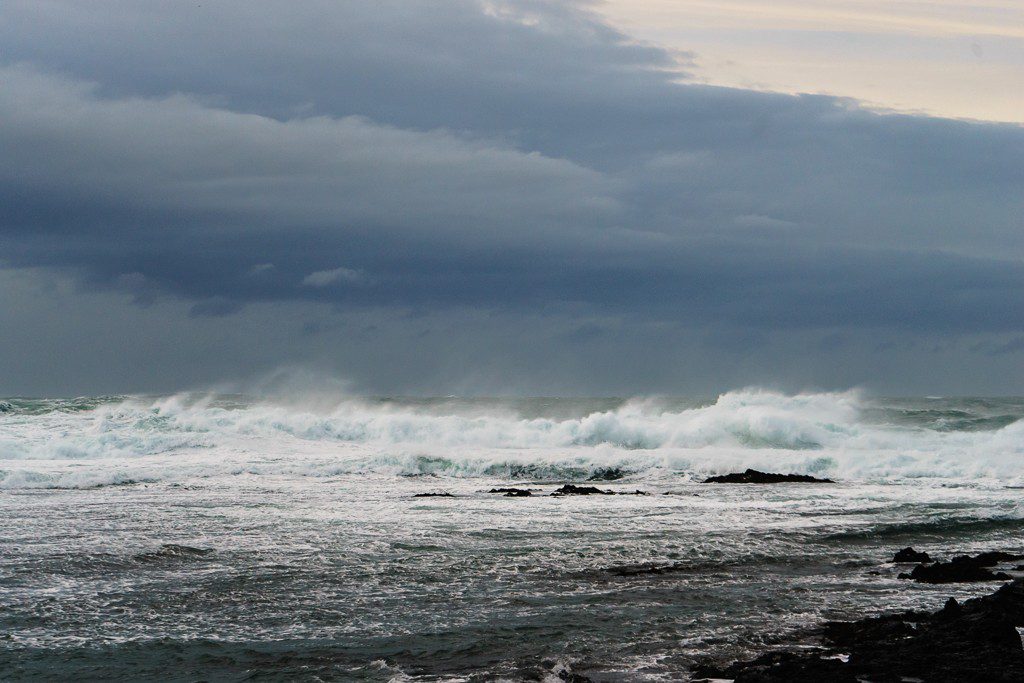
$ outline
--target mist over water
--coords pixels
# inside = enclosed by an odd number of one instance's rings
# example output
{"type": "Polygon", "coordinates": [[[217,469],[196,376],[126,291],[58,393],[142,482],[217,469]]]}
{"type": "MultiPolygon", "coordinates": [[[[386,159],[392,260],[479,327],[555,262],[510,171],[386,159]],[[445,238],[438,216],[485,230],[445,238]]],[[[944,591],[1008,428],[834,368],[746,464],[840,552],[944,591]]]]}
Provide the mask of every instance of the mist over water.
{"type": "Polygon", "coordinates": [[[947,597],[986,593],[991,586],[931,586],[900,581],[890,557],[906,544],[938,554],[987,549],[1023,550],[1024,400],[973,398],[877,399],[855,391],[789,395],[750,388],[709,399],[415,399],[306,396],[299,392],[268,397],[194,394],[63,399],[6,398],[0,413],[0,548],[0,671],[15,679],[244,680],[538,680],[567,665],[599,680],[679,680],[700,656],[743,656],[777,639],[798,639],[819,619],[857,617],[884,609],[940,606],[947,597]],[[834,478],[836,485],[703,485],[705,476],[749,468],[834,478]],[[547,495],[565,481],[585,482],[626,495],[560,498],[547,495]],[[509,499],[487,491],[507,484],[533,489],[531,498],[509,499]],[[452,498],[413,498],[418,493],[443,493],[452,498]]]}

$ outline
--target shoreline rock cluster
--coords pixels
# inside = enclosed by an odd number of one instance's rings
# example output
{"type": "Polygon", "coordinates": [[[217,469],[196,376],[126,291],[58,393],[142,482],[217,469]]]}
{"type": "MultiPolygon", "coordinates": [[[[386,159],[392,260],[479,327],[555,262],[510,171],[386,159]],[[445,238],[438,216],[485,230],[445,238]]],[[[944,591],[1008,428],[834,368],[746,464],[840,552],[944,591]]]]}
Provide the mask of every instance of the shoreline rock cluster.
{"type": "MultiPolygon", "coordinates": [[[[827,622],[821,628],[821,645],[817,648],[798,652],[776,651],[763,654],[753,660],[736,662],[725,666],[708,663],[699,665],[692,671],[695,681],[721,679],[742,683],[816,683],[823,681],[842,683],[894,683],[898,681],[957,681],[969,683],[1024,682],[1024,651],[1018,629],[1024,626],[1024,579],[1015,579],[989,595],[960,602],[951,597],[942,609],[935,612],[911,611],[865,618],[850,622],[827,622]]],[[[972,557],[962,555],[950,562],[922,566],[968,565],[977,568],[981,562],[992,566],[1019,556],[993,551],[972,557]]],[[[907,548],[895,556],[915,561],[928,555],[907,548]]]]}
{"type": "Polygon", "coordinates": [[[955,556],[948,562],[934,561],[925,553],[919,553],[908,547],[898,552],[894,557],[894,562],[920,562],[910,573],[904,572],[897,576],[901,579],[911,579],[917,582],[934,584],[1010,580],[1014,577],[1000,571],[994,572],[991,568],[1006,562],[1022,559],[1024,555],[1012,554],[999,551],[984,552],[974,556],[962,555],[955,556]]]}

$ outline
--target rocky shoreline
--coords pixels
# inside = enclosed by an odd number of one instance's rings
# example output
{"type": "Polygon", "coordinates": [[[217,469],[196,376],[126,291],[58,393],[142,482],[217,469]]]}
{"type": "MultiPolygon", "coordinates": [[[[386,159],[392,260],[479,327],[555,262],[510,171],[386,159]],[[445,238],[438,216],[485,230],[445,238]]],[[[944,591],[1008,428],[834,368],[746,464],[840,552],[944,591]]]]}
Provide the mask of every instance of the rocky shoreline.
{"type": "MultiPolygon", "coordinates": [[[[1019,630],[1024,631],[1024,578],[1015,578],[1005,571],[1024,571],[1024,565],[1014,566],[1007,563],[1024,559],[1024,555],[995,551],[951,556],[947,561],[909,547],[896,551],[890,562],[910,566],[897,577],[921,583],[938,584],[1007,581],[992,594],[959,602],[951,597],[940,610],[891,613],[847,622],[825,622],[815,630],[819,642],[811,647],[802,642],[790,649],[780,648],[746,661],[718,662],[708,659],[697,664],[690,672],[693,681],[731,681],[735,683],[927,683],[953,681],[971,683],[1024,683],[1024,648],[1019,630]]],[[[835,484],[832,480],[803,475],[748,471],[706,478],[704,484],[835,484]]],[[[506,497],[573,496],[650,495],[643,491],[617,491],[568,483],[550,492],[533,489],[508,487],[494,488],[486,492],[506,497]]],[[[688,570],[686,563],[663,565],[615,566],[606,570],[609,575],[627,578],[688,570]]],[[[580,683],[593,680],[560,664],[543,679],[580,683]]]]}
{"type": "MultiPolygon", "coordinates": [[[[932,561],[925,552],[923,558],[904,560],[921,562],[909,573],[900,573],[898,579],[910,579],[924,583],[957,583],[1002,580],[1010,580],[1014,578],[1004,572],[993,572],[991,568],[1003,563],[1024,558],[1024,555],[997,552],[980,553],[974,556],[961,555],[953,557],[949,562],[932,561]]],[[[910,557],[914,552],[912,548],[907,548],[897,553],[895,562],[900,562],[900,557],[910,557]]]]}
{"type": "MultiPolygon", "coordinates": [[[[992,594],[962,602],[950,597],[942,609],[935,612],[911,611],[871,617],[851,622],[827,622],[820,627],[820,646],[808,650],[767,652],[754,659],[723,665],[707,661],[692,670],[693,681],[727,680],[737,683],[889,683],[916,681],[923,683],[954,681],[971,683],[1024,681],[1024,650],[1018,628],[1024,628],[1024,579],[1017,579],[1005,584],[992,594]]],[[[921,563],[916,569],[935,567],[945,577],[953,577],[963,570],[962,578],[950,578],[941,582],[992,580],[1010,576],[989,571],[986,567],[1020,557],[1009,553],[993,552],[970,557],[961,555],[949,562],[921,563]]],[[[895,560],[918,561],[928,556],[908,548],[897,553],[895,560]]]]}

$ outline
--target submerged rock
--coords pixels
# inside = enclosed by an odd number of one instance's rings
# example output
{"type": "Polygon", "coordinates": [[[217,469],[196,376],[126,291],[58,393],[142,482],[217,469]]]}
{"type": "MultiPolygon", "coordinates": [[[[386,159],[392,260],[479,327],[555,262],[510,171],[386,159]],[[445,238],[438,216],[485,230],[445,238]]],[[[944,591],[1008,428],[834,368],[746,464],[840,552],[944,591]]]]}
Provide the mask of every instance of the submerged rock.
{"type": "Polygon", "coordinates": [[[1000,552],[986,552],[973,557],[964,555],[954,557],[950,562],[938,562],[931,564],[920,564],[909,573],[899,573],[899,578],[910,579],[924,583],[947,583],[976,582],[1002,580],[1009,580],[1013,578],[1002,572],[993,572],[989,568],[1001,562],[1020,558],[1018,556],[1000,552]]]}
{"type": "Polygon", "coordinates": [[[907,612],[864,619],[854,622],[829,622],[823,628],[824,647],[814,651],[794,653],[780,652],[764,654],[755,659],[722,667],[704,665],[694,670],[695,677],[732,679],[737,683],[796,683],[816,681],[932,681],[997,682],[1024,681],[1024,651],[1016,628],[1024,625],[1024,578],[1003,586],[991,595],[959,603],[953,598],[938,612],[907,612]]]}
{"type": "Polygon", "coordinates": [[[932,562],[927,552],[920,552],[916,551],[911,547],[907,547],[897,552],[893,558],[893,562],[900,563],[920,562],[923,563],[932,562]]]}
{"type": "Polygon", "coordinates": [[[569,683],[593,683],[592,679],[584,675],[573,671],[568,665],[562,664],[558,664],[551,669],[551,674],[555,679],[569,683]]]}
{"type": "Polygon", "coordinates": [[[650,575],[661,575],[676,572],[682,572],[692,570],[693,566],[680,563],[666,564],[660,564],[646,563],[648,564],[626,565],[621,565],[609,567],[605,571],[613,576],[626,577],[630,577],[650,575]]]}
{"type": "Polygon", "coordinates": [[[175,559],[193,559],[202,557],[214,553],[213,549],[205,548],[199,548],[177,544],[163,544],[158,550],[137,555],[135,559],[140,562],[154,562],[162,560],[175,559]]]}
{"type": "Polygon", "coordinates": [[[604,467],[595,469],[588,478],[588,481],[614,481],[622,478],[629,473],[618,467],[604,467]]]}
{"type": "Polygon", "coordinates": [[[737,483],[744,484],[749,483],[762,484],[785,483],[836,483],[832,480],[818,478],[808,475],[769,473],[747,468],[745,472],[710,477],[704,480],[704,483],[737,483]]]}
{"type": "Polygon", "coordinates": [[[5,413],[13,411],[13,406],[10,402],[6,401],[0,401],[0,413],[5,413]]]}
{"type": "Polygon", "coordinates": [[[445,492],[433,492],[429,493],[422,493],[414,494],[413,498],[441,497],[454,497],[451,493],[445,492]]]}
{"type": "Polygon", "coordinates": [[[616,495],[613,491],[602,490],[596,487],[590,486],[578,486],[571,484],[565,484],[550,495],[555,496],[582,495],[616,495]]]}

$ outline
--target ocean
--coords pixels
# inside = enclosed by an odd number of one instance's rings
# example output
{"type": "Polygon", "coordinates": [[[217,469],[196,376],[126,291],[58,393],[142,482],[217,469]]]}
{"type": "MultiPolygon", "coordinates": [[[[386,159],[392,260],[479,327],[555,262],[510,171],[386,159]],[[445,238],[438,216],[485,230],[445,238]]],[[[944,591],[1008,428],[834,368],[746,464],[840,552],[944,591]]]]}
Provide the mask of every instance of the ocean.
{"type": "Polygon", "coordinates": [[[707,657],[734,659],[809,639],[816,623],[909,608],[938,609],[948,596],[968,597],[992,591],[993,584],[927,585],[900,580],[892,553],[907,545],[939,555],[997,549],[1024,552],[1024,398],[882,398],[851,392],[791,394],[749,389],[707,398],[412,399],[305,396],[173,395],[0,401],[0,680],[231,681],[235,680],[414,681],[564,680],[570,671],[597,681],[686,681],[689,667],[707,657]],[[829,477],[835,484],[704,484],[705,477],[748,469],[829,477]],[[563,483],[584,484],[627,495],[550,496],[563,483]],[[531,496],[507,497],[489,490],[509,486],[531,489],[531,496]]]}

